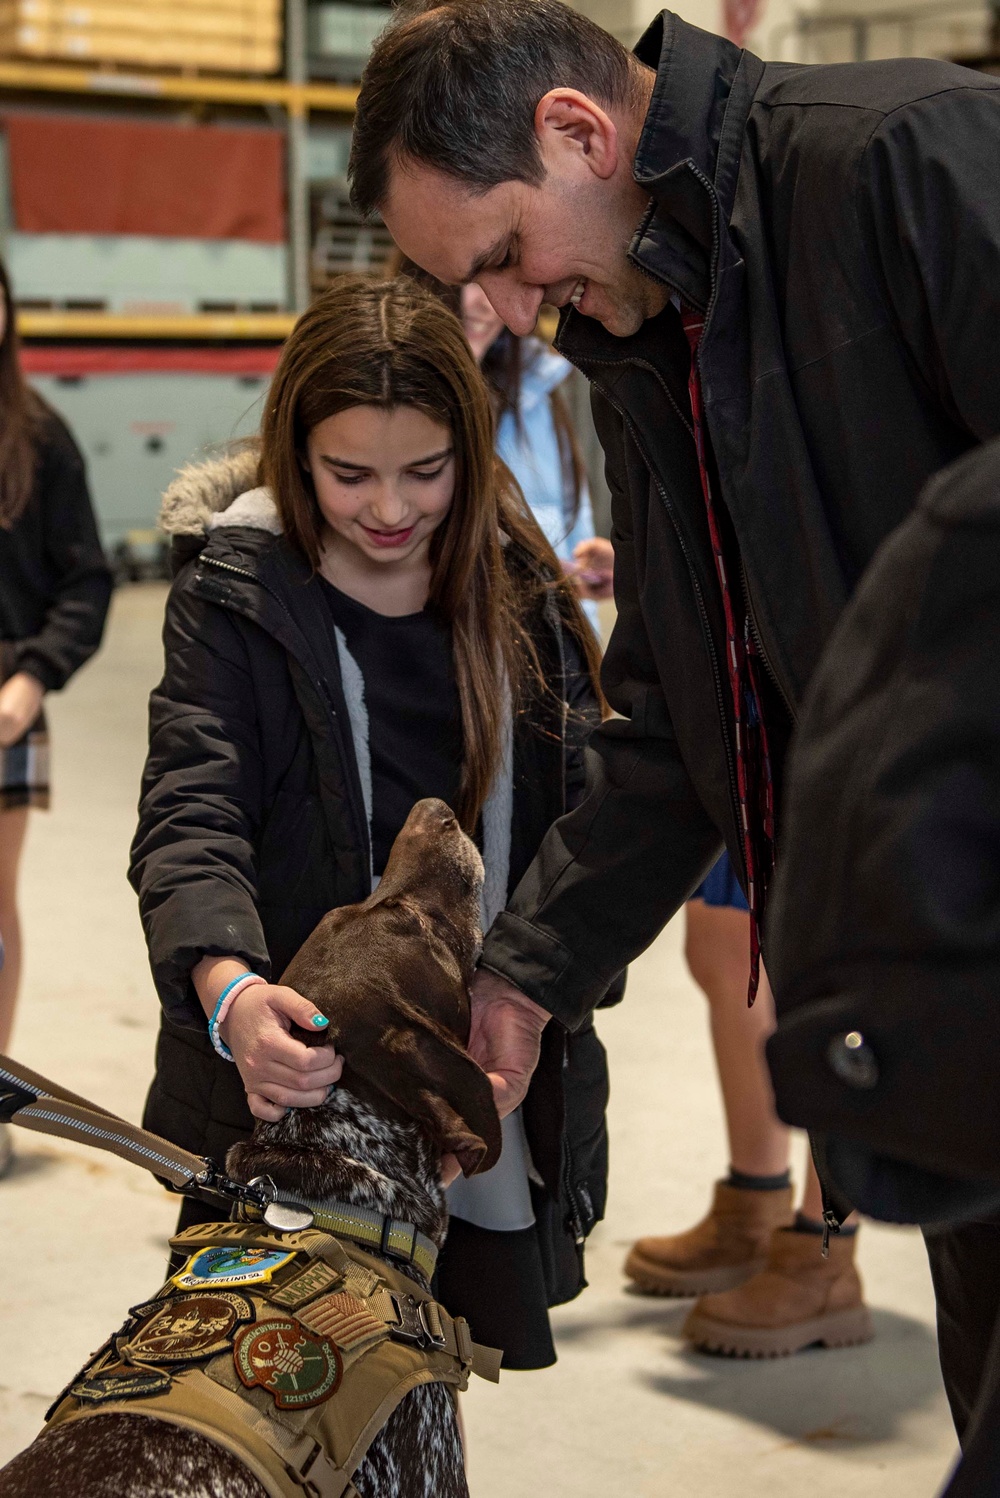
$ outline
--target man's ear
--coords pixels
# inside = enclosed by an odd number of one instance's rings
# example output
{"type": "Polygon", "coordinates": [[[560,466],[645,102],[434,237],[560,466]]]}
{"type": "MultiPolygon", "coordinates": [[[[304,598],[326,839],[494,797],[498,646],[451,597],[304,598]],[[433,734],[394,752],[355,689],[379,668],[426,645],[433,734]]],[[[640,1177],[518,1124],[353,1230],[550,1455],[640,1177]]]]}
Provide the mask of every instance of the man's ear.
{"type": "Polygon", "coordinates": [[[556,88],[545,94],[536,107],[534,121],[543,161],[548,167],[555,160],[555,153],[570,148],[576,156],[584,160],[592,173],[604,181],[613,176],[619,164],[620,148],[618,128],[609,114],[583,92],[569,88],[556,88]]]}

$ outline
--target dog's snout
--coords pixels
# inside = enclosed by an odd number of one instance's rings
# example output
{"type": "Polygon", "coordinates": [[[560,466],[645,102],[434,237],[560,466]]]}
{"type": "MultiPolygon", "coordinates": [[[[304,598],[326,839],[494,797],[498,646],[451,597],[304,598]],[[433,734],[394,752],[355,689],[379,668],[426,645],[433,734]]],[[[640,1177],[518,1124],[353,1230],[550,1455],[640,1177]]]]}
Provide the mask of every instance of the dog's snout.
{"type": "Polygon", "coordinates": [[[411,816],[417,821],[421,818],[426,819],[424,824],[437,825],[442,831],[449,831],[458,827],[458,821],[451,807],[442,800],[435,798],[426,798],[414,806],[411,816]]]}

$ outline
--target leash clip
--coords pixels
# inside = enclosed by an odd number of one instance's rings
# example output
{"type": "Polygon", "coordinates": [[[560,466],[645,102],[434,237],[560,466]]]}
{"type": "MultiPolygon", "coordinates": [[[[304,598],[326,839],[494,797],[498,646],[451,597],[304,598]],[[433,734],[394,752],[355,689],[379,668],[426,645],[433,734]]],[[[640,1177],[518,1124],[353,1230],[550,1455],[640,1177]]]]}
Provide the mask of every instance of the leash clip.
{"type": "Polygon", "coordinates": [[[281,1233],[303,1231],[313,1225],[314,1215],[310,1209],[294,1204],[279,1201],[276,1185],[268,1175],[257,1176],[247,1183],[234,1180],[210,1158],[202,1156],[206,1168],[183,1185],[177,1186],[164,1182],[168,1189],[179,1194],[188,1194],[203,1190],[244,1207],[252,1207],[266,1225],[281,1233]]]}
{"type": "Polygon", "coordinates": [[[0,1083],[0,1123],[9,1123],[20,1109],[34,1103],[38,1100],[38,1094],[14,1081],[3,1079],[0,1083]]]}
{"type": "Polygon", "coordinates": [[[178,1194],[188,1194],[198,1191],[204,1191],[241,1204],[251,1205],[259,1209],[261,1216],[273,1197],[262,1185],[265,1180],[275,1190],[267,1177],[260,1177],[249,1183],[238,1182],[232,1178],[209,1157],[201,1156],[205,1169],[180,1186],[165,1182],[167,1189],[178,1194]]]}

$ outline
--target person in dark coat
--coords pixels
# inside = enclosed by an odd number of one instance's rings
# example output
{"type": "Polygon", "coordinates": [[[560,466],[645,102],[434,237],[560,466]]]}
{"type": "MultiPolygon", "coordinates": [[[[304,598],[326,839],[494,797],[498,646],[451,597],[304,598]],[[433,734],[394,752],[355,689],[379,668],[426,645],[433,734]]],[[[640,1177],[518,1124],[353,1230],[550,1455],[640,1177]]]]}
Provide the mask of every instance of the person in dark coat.
{"type": "MultiPolygon", "coordinates": [[[[487,935],[473,1002],[472,1054],[509,1081],[501,1107],[513,1104],[534,1067],[536,1038],[552,1016],[572,1031],[613,974],[647,946],[726,846],[751,909],[751,995],[755,986],[767,885],[783,839],[780,809],[786,744],[808,684],[844,605],[880,542],[909,514],[927,478],[1000,430],[1000,195],[993,189],[1000,146],[1000,79],[923,58],[821,67],[769,64],[662,11],[631,55],[597,25],[555,0],[448,0],[404,6],[373,48],[359,96],[351,158],[353,200],[365,212],[379,209],[404,254],[445,283],[477,282],[513,332],[529,333],[543,301],[562,307],[556,347],[588,376],[611,489],[617,618],[601,679],[615,713],[591,738],[587,799],[552,829],[508,907],[487,935]]],[[[744,1298],[725,1312],[753,1330],[757,1307],[744,1298]]],[[[819,1283],[808,1315],[824,1316],[830,1285],[819,1283]]]]}
{"type": "MultiPolygon", "coordinates": [[[[328,1046],[308,1049],[288,1034],[292,1019],[309,1026],[314,1006],[277,981],[293,955],[328,910],[367,898],[411,806],[427,794],[449,801],[483,849],[486,917],[499,910],[531,861],[549,825],[583,794],[582,741],[600,717],[596,644],[554,556],[494,453],[489,398],[457,319],[431,294],[406,281],[379,284],[346,277],[315,303],[290,336],[269,397],[260,450],[184,472],[167,495],[163,518],[181,564],[166,610],[164,677],[151,699],[150,746],[131,867],[164,1016],[145,1124],[186,1148],[221,1161],[257,1118],[323,1102],[340,1069],[328,1046]],[[247,972],[254,976],[209,1036],[219,1001],[247,972]]],[[[607,1170],[605,1057],[591,1024],[571,1036],[554,1032],[524,1107],[505,1124],[503,1156],[493,1171],[450,1188],[451,1227],[437,1274],[441,1298],[514,1367],[540,1367],[555,1360],[546,1307],[576,1295],[583,1285],[582,1241],[603,1212],[607,1170]]],[[[218,1206],[187,1203],[181,1221],[215,1220],[218,1206]]]]}
{"type": "MultiPolygon", "coordinates": [[[[8,278],[0,262],[0,934],[4,947],[0,974],[0,1054],[9,1050],[21,969],[21,938],[17,902],[17,881],[30,808],[48,808],[50,790],[47,728],[42,703],[47,692],[60,690],[100,646],[112,589],[112,578],[100,542],[80,451],[62,420],[23,379],[18,363],[18,345],[8,278]]],[[[0,1124],[0,1177],[11,1163],[10,1128],[0,1124]]]]}
{"type": "Polygon", "coordinates": [[[770,961],[780,998],[778,1028],[768,1046],[778,1105],[785,1120],[810,1129],[829,1178],[844,1198],[877,1218],[923,1224],[940,1305],[939,1348],[955,1421],[965,1453],[947,1498],[985,1498],[1000,1491],[1000,1038],[996,1003],[1000,977],[1000,632],[1000,441],[993,441],[946,469],[926,488],[916,510],[880,549],[841,620],[809,690],[791,758],[786,806],[787,848],[772,894],[770,961]]]}

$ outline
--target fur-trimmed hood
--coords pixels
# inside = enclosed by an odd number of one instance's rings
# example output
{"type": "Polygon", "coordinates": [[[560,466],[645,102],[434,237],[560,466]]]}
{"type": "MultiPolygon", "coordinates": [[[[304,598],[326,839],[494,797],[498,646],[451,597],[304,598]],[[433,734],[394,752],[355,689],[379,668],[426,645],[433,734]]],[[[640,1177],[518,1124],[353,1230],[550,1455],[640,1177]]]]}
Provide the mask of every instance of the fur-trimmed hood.
{"type": "Polygon", "coordinates": [[[169,537],[205,537],[210,531],[226,527],[241,527],[281,534],[282,528],[276,507],[269,489],[258,485],[259,447],[252,442],[231,449],[222,455],[183,467],[164,493],[160,511],[160,526],[169,537]]]}

